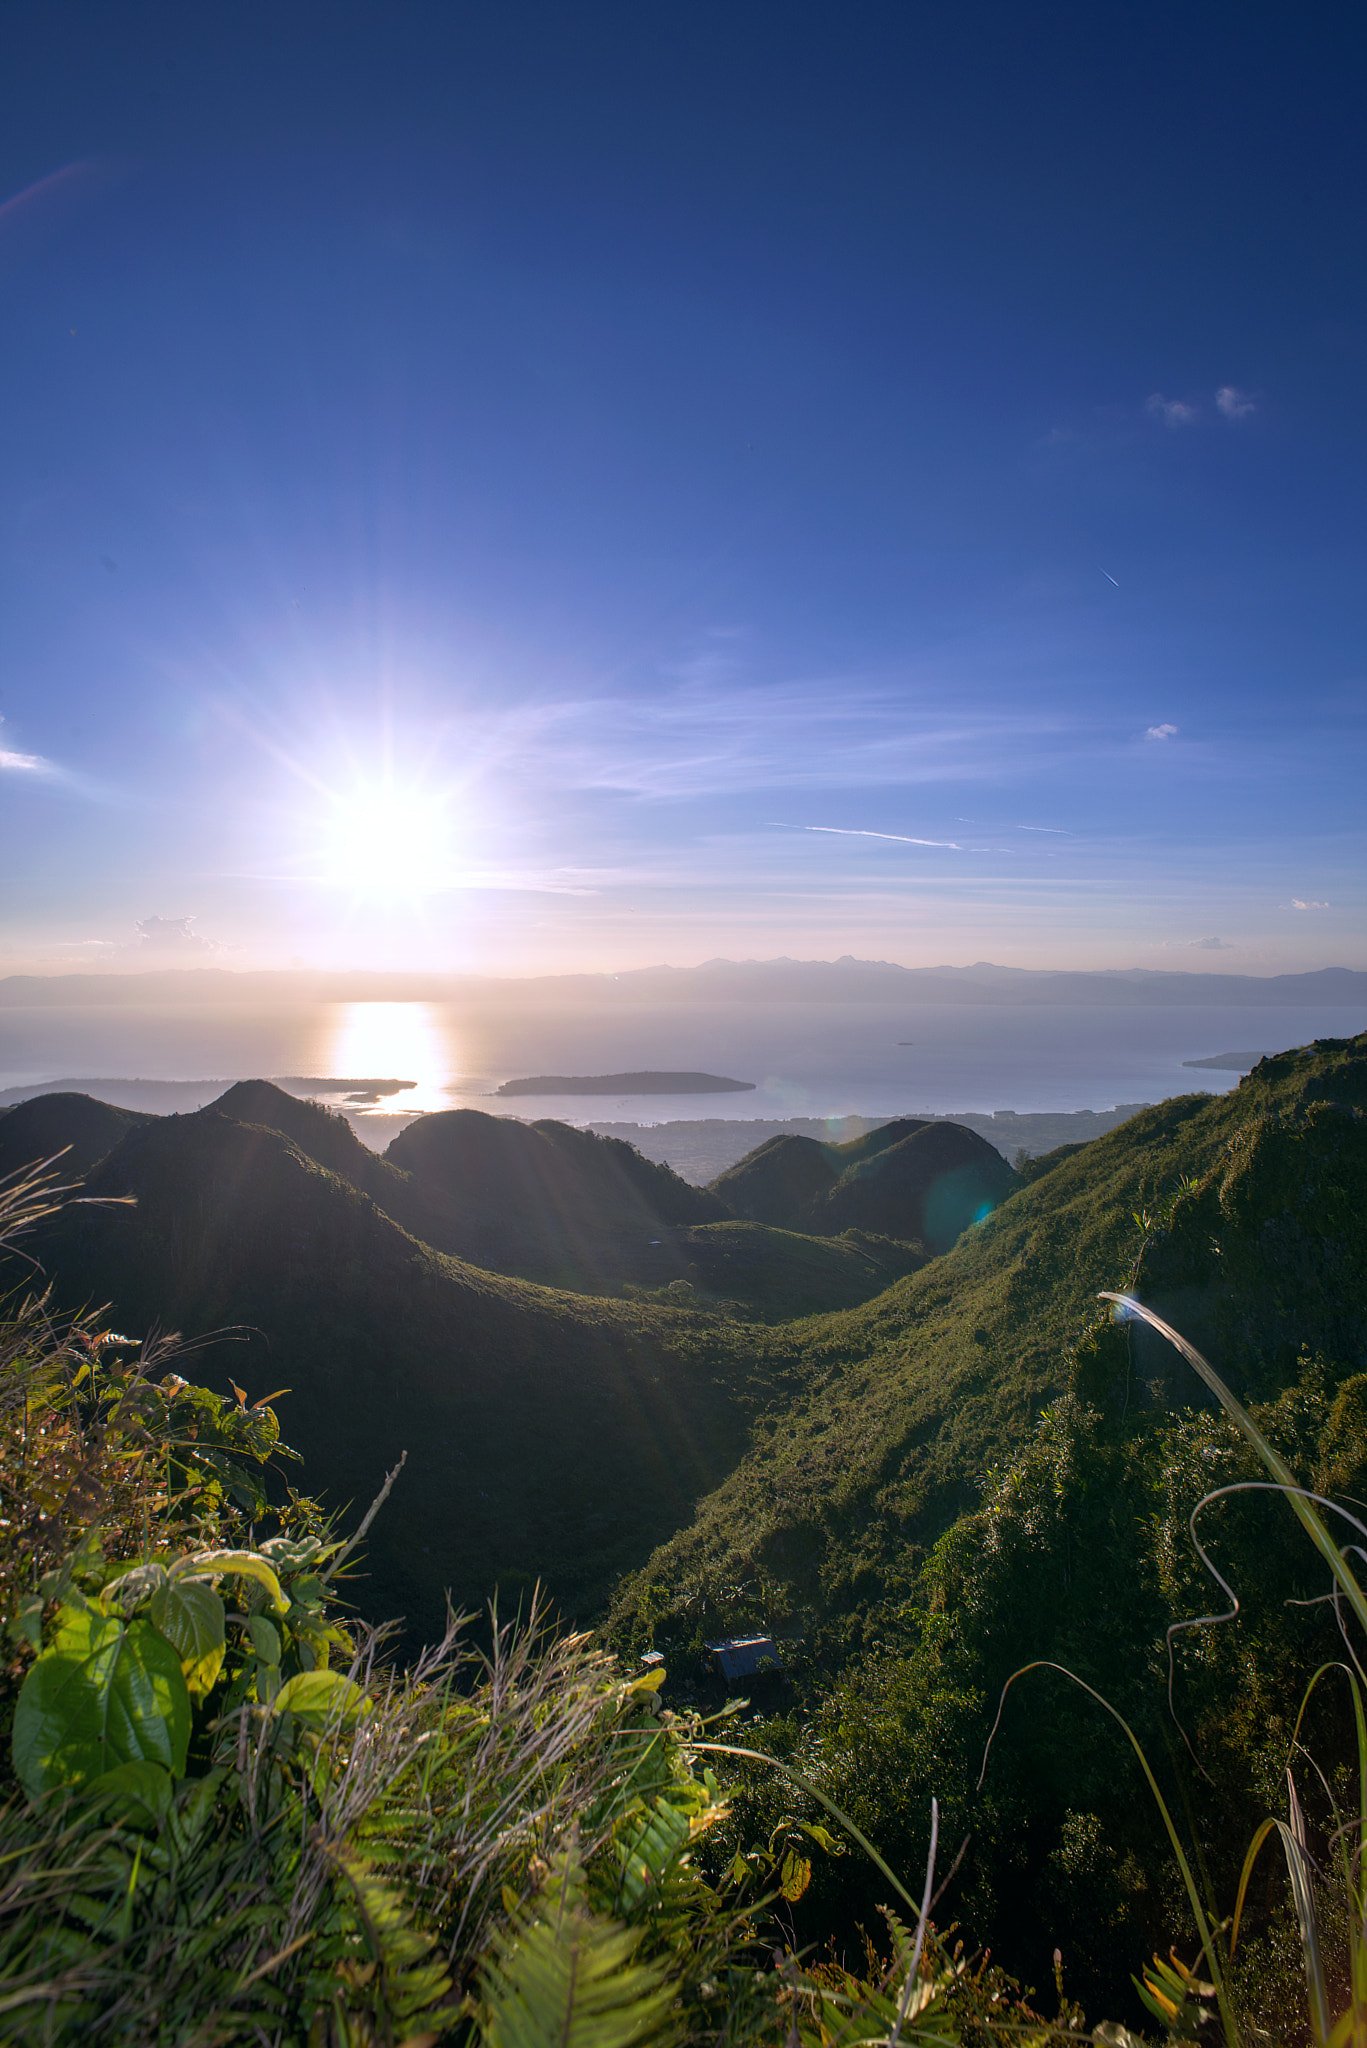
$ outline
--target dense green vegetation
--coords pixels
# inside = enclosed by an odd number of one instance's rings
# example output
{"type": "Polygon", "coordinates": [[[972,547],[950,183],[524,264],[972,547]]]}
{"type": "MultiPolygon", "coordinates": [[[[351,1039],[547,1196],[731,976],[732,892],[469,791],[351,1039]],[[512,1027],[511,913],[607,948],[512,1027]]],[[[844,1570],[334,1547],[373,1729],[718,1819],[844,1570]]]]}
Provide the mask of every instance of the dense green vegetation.
{"type": "MultiPolygon", "coordinates": [[[[1210,1489],[1256,1480],[1262,1454],[1164,1340],[1096,1300],[1103,1288],[1134,1293],[1202,1347],[1302,1484],[1341,1496],[1367,1493],[1367,1039],[1267,1059],[1230,1096],[1179,1098],[1006,1178],[999,1204],[935,1259],[914,1242],[927,1181],[908,1178],[885,1235],[807,1233],[843,1221],[835,1195],[888,1204],[922,1134],[896,1130],[843,1161],[759,1151],[734,1174],[803,1194],[805,1231],[688,1208],[735,1198],[732,1175],[703,1192],[554,1125],[513,1138],[427,1118],[409,1159],[367,1160],[340,1121],[260,1085],[198,1116],[134,1121],[88,1175],[88,1193],[138,1198],[136,1208],[68,1209],[31,1238],[71,1306],[109,1298],[122,1328],[247,1326],[240,1350],[200,1354],[197,1377],[294,1390],[281,1406],[313,1487],[360,1503],[405,1449],[409,1466],[369,1539],[371,1576],[352,1591],[367,1613],[439,1631],[438,1588],[474,1603],[497,1582],[507,1604],[542,1577],[564,1612],[600,1616],[623,1658],[663,1651],[666,1705],[683,1718],[722,1701],[705,1649],[719,1635],[760,1627],[779,1640],[784,1672],[758,1682],[742,1745],[765,1748],[850,1816],[903,1875],[923,1867],[932,1792],[951,1851],[970,1841],[940,1913],[1031,1985],[1063,1984],[1088,2011],[1152,2027],[1131,1979],[1155,1948],[1194,1959],[1198,1925],[1134,1755],[1101,1706],[1056,1672],[1037,1671],[1010,1690],[985,1774],[982,1761],[1004,1686],[1022,1664],[1064,1665],[1127,1716],[1187,1834],[1213,1922],[1230,1912],[1246,1843],[1280,1791],[1306,1677],[1343,1648],[1318,1561],[1285,1503],[1260,1492],[1228,1495],[1199,1511],[1212,1556],[1244,1601],[1236,1620],[1175,1634],[1170,1707],[1167,1632],[1225,1604],[1200,1565],[1187,1524],[1210,1489]],[[576,1283],[560,1291],[447,1252],[482,1203],[511,1265],[521,1203],[531,1240],[576,1283]]],[[[856,1963],[891,1897],[886,1870],[801,1835],[832,1818],[820,1799],[774,1769],[733,1759],[734,1798],[711,1814],[690,1867],[710,1898],[765,1869],[788,1871],[788,1938],[856,1963]]],[[[1227,1989],[1248,2027],[1284,2042],[1306,2037],[1296,1932],[1270,1862],[1254,1872],[1227,1989]]],[[[1355,1753],[1346,1693],[1324,1684],[1301,1732],[1334,1789],[1355,1753]]],[[[566,1837],[543,1875],[557,1899],[590,1899],[566,1837]]],[[[1324,1940],[1342,1992],[1349,1967],[1341,1909],[1324,1902],[1324,1940]]],[[[1332,1817],[1307,1805],[1311,1845],[1327,1869],[1332,1817]]],[[[961,1989],[944,1995],[943,2023],[974,2034],[961,1989]]]]}

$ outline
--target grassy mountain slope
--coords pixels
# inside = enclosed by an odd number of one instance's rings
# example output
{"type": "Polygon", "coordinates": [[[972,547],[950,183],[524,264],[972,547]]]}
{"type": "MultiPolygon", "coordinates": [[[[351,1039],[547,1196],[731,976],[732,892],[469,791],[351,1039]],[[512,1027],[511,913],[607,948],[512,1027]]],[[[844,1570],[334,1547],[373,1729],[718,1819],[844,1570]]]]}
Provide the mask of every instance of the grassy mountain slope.
{"type": "Polygon", "coordinates": [[[618,1600],[618,1624],[635,1637],[690,1638],[736,1621],[766,1618],[804,1633],[819,1656],[837,1661],[880,1634],[883,1613],[906,1596],[931,1542],[980,1496],[987,1470],[1024,1443],[1043,1406],[1080,1375],[1091,1400],[1145,1401],[1192,1397],[1189,1386],[1172,1390],[1169,1363],[1143,1338],[1087,1341],[1080,1361],[1069,1352],[1097,1322],[1096,1290],[1125,1283],[1147,1235],[1135,1212],[1153,1217],[1184,1181],[1162,1231],[1151,1230],[1140,1276],[1148,1299],[1189,1333],[1236,1384],[1264,1393],[1287,1381],[1304,1341],[1349,1365],[1364,1358],[1366,1279],[1360,1219],[1367,1201],[1367,1039],[1267,1060],[1229,1096],[1173,1098],[1078,1151],[1018,1192],[947,1254],[866,1305],[807,1328],[807,1374],[791,1409],[768,1417],[750,1453],[618,1600]]]}
{"type": "Polygon", "coordinates": [[[244,1342],[208,1352],[202,1374],[225,1388],[229,1374],[255,1399],[284,1384],[293,1391],[279,1403],[286,1434],[306,1458],[302,1483],[337,1504],[367,1501],[403,1449],[409,1465],[369,1544],[373,1575],[364,1606],[431,1628],[444,1586],[460,1601],[481,1601],[498,1585],[507,1597],[541,1576],[572,1613],[593,1611],[623,1567],[640,1561],[742,1453],[753,1407],[768,1395],[777,1368],[761,1331],[688,1311],[565,1294],[475,1269],[416,1241],[341,1177],[316,1164],[282,1133],[210,1111],[151,1121],[130,1133],[89,1177],[88,1194],[136,1195],[136,1208],[71,1208],[33,1244],[66,1299],[112,1301],[119,1325],[141,1333],[155,1316],[197,1336],[240,1325],[244,1342]]]}
{"type": "MultiPolygon", "coordinates": [[[[943,1845],[972,1840],[944,1913],[1029,1983],[1048,1985],[1057,1947],[1070,1995],[1142,2027],[1130,1974],[1175,1937],[1188,1957],[1194,1940],[1166,1838],[1126,1741],[1093,1699],[1045,1669],[1018,1680],[982,1771],[1002,1687],[1024,1665],[1051,1659],[1108,1697],[1136,1730],[1198,1855],[1218,1918],[1232,1909],[1245,1847],[1262,1817],[1282,1801],[1290,1735],[1309,1673],[1343,1656],[1321,1564],[1283,1503],[1263,1492],[1224,1497],[1206,1509],[1202,1533],[1243,1602],[1237,1618],[1178,1634],[1169,1709],[1167,1629],[1226,1607],[1193,1551],[1188,1519],[1210,1489],[1264,1477],[1256,1458],[1169,1347],[1099,1311],[1097,1286],[1127,1286],[1195,1340],[1246,1400],[1303,1485],[1360,1501],[1367,1487],[1367,1036],[1265,1060],[1233,1095],[1167,1103],[1046,1169],[952,1252],[867,1306],[807,1328],[812,1377],[761,1422],[753,1451],[618,1598],[613,1621],[620,1640],[665,1647],[674,1684],[697,1687],[705,1638],[758,1623],[789,1639],[787,1676],[759,1693],[777,1712],[752,1735],[837,1800],[902,1871],[924,1859],[930,1794],[940,1799],[943,1845]]],[[[1240,1991],[1266,2039],[1302,2039],[1294,1930],[1275,1916],[1284,1895],[1269,1861],[1249,1891],[1240,1991]]],[[[856,1924],[875,1925],[882,1887],[860,1864],[818,1860],[812,1890],[795,1912],[798,1940],[851,1940],[856,1924]]],[[[1306,1794],[1352,1760],[1354,1731],[1341,1685],[1328,1681],[1304,1724],[1306,1794]]],[[[756,1769],[734,1791],[734,1834],[717,1851],[770,1836],[792,1810],[792,1786],[756,1769]]]]}
{"type": "Polygon", "coordinates": [[[921,1119],[899,1119],[845,1143],[832,1144],[789,1133],[770,1139],[710,1184],[736,1214],[769,1224],[819,1235],[836,1235],[846,1228],[864,1229],[909,1242],[924,1243],[932,1253],[947,1251],[965,1229],[1001,1203],[1018,1181],[994,1146],[961,1125],[921,1119]]]}

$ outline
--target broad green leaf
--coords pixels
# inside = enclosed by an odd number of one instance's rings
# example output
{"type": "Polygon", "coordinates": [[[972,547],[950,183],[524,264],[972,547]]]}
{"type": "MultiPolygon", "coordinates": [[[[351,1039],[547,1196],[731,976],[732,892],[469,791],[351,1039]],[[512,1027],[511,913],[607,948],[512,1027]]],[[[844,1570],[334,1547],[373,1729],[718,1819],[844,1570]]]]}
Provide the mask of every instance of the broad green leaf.
{"type": "Polygon", "coordinates": [[[55,1787],[83,1785],[126,1762],[159,1763],[178,1776],[184,1772],[191,1718],[189,1695],[175,1650],[150,1622],[137,1620],[124,1627],[117,1618],[65,1609],[56,1644],[34,1661],[16,1703],[12,1743],[14,1769],[29,1796],[36,1800],[55,1787]]]}
{"type": "Polygon", "coordinates": [[[225,1610],[221,1597],[210,1587],[194,1582],[162,1585],[152,1596],[148,1616],[177,1652],[191,1699],[203,1699],[215,1683],[224,1659],[226,1643],[225,1610]]]}
{"type": "Polygon", "coordinates": [[[124,1625],[120,1616],[106,1614],[98,1603],[82,1601],[61,1606],[54,1620],[52,1649],[77,1655],[88,1655],[119,1636],[124,1625]]]}
{"type": "Polygon", "coordinates": [[[263,1615],[253,1615],[247,1618],[247,1626],[256,1655],[263,1664],[277,1667],[280,1663],[282,1652],[280,1635],[272,1622],[263,1615]]]}
{"type": "Polygon", "coordinates": [[[275,1572],[265,1558],[254,1552],[224,1549],[192,1553],[179,1560],[171,1569],[171,1579],[216,1577],[229,1574],[253,1578],[263,1586],[270,1597],[273,1609],[279,1615],[288,1614],[291,1603],[284,1593],[275,1572]]]}
{"type": "Polygon", "coordinates": [[[371,1703],[361,1687],[340,1673],[323,1669],[298,1673],[283,1685],[274,1700],[275,1709],[321,1720],[354,1720],[368,1710],[371,1703]]]}

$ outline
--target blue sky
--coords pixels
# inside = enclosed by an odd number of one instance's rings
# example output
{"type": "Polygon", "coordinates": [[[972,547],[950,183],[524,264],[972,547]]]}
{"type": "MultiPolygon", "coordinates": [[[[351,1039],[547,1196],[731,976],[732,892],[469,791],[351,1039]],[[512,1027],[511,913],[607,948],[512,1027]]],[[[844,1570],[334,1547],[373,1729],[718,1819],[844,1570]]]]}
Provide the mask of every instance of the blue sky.
{"type": "Polygon", "coordinates": [[[186,964],[423,966],[529,972],[780,954],[1269,972],[1367,960],[1364,936],[1363,360],[1361,13],[1349,7],[694,4],[85,5],[9,0],[0,25],[0,971],[186,964]]]}

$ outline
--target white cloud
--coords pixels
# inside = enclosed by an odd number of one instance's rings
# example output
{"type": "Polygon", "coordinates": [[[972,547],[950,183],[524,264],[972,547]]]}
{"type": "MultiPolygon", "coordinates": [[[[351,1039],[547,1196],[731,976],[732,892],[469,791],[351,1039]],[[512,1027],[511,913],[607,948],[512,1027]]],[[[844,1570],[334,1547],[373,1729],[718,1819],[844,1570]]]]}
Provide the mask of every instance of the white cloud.
{"type": "Polygon", "coordinates": [[[140,939],[133,944],[136,951],[155,950],[161,952],[216,952],[221,950],[217,943],[194,933],[194,917],[172,918],[153,916],[137,921],[136,927],[140,939]]]}
{"type": "Polygon", "coordinates": [[[1254,400],[1236,387],[1228,385],[1219,388],[1215,400],[1217,408],[1224,417],[1232,421],[1242,420],[1252,415],[1257,409],[1254,400]]]}
{"type": "Polygon", "coordinates": [[[1161,421],[1169,427],[1176,427],[1192,423],[1198,416],[1198,409],[1189,403],[1178,400],[1168,400],[1160,392],[1154,392],[1146,402],[1146,410],[1150,416],[1161,421]]]}
{"type": "Polygon", "coordinates": [[[1216,936],[1211,936],[1188,942],[1191,948],[1199,950],[1231,950],[1235,949],[1231,944],[1216,936]]]}
{"type": "Polygon", "coordinates": [[[1166,722],[1147,728],[1147,738],[1158,741],[1165,741],[1176,735],[1179,729],[1173,724],[1166,722]]]}
{"type": "Polygon", "coordinates": [[[1292,899],[1292,908],[1301,911],[1325,910],[1331,907],[1329,901],[1292,899]]]}

